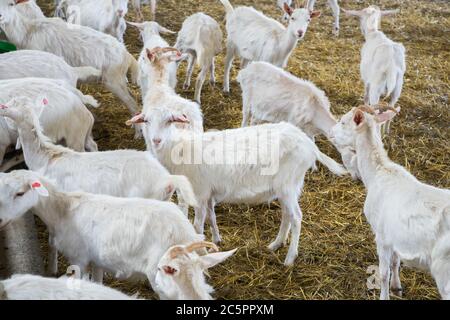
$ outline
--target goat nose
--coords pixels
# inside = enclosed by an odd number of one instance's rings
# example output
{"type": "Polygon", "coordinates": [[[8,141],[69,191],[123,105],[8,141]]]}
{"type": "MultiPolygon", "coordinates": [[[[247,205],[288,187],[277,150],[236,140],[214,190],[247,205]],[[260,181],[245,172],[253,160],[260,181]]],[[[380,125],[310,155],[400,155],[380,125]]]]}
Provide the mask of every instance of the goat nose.
{"type": "Polygon", "coordinates": [[[153,143],[156,145],[159,145],[161,143],[161,139],[153,139],[153,143]]]}
{"type": "Polygon", "coordinates": [[[123,12],[125,11],[122,10],[118,10],[118,13],[121,18],[123,16],[123,12]]]}
{"type": "Polygon", "coordinates": [[[298,30],[298,36],[301,37],[302,37],[304,32],[302,30],[298,30]]]}

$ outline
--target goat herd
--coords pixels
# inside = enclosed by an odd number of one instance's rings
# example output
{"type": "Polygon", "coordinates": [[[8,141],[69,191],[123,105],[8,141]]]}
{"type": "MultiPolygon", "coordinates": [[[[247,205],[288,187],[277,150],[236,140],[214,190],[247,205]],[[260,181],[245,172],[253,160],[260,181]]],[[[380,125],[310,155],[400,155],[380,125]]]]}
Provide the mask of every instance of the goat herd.
{"type": "MultiPolygon", "coordinates": [[[[450,192],[421,183],[406,170],[389,159],[382,143],[382,134],[389,131],[389,123],[401,111],[394,106],[401,94],[405,69],[405,48],[390,40],[379,28],[381,18],[397,11],[383,11],[375,5],[359,11],[344,10],[346,14],[359,18],[365,41],[361,55],[361,75],[366,88],[365,105],[353,108],[338,122],[330,112],[330,104],[323,91],[310,82],[297,78],[283,70],[298,42],[305,37],[309,22],[321,15],[313,9],[315,0],[294,8],[290,1],[277,1],[283,11],[282,24],[251,7],[233,7],[228,0],[220,0],[225,9],[227,30],[224,91],[229,92],[229,75],[234,57],[240,57],[242,70],[237,77],[243,92],[243,126],[239,129],[204,132],[200,105],[202,86],[208,74],[215,83],[215,56],[222,51],[222,30],[214,19],[203,13],[196,13],[185,20],[173,48],[159,34],[174,33],[155,22],[128,23],[139,29],[145,46],[137,62],[122,43],[128,0],[63,0],[57,3],[56,18],[46,18],[34,0],[0,0],[0,26],[9,40],[21,50],[0,55],[0,171],[5,172],[24,160],[30,171],[20,170],[0,174],[0,229],[31,210],[46,224],[49,232],[48,274],[57,276],[59,251],[71,264],[79,267],[83,275],[76,290],[67,285],[73,278],[45,278],[29,275],[17,275],[0,283],[0,297],[7,299],[134,299],[101,285],[104,270],[118,278],[145,277],[161,299],[211,299],[212,288],[205,281],[204,271],[233,256],[236,250],[221,253],[215,244],[221,241],[214,208],[217,203],[258,204],[279,200],[282,210],[282,220],[278,235],[268,248],[275,251],[291,239],[284,265],[293,265],[297,257],[302,218],[298,201],[306,174],[319,161],[335,175],[350,174],[364,183],[367,193],[364,213],[375,235],[379,260],[381,299],[390,299],[390,290],[401,295],[400,262],[429,270],[443,298],[450,299],[450,192]],[[78,82],[100,81],[128,107],[132,118],[126,123],[135,128],[137,138],[144,137],[148,151],[122,150],[99,152],[92,136],[94,118],[86,106],[98,107],[98,101],[75,88],[78,82]],[[201,68],[195,88],[195,103],[175,93],[177,66],[181,60],[189,60],[185,88],[190,87],[190,79],[196,62],[201,68]],[[314,143],[314,135],[324,134],[341,154],[344,167],[322,153],[314,143]],[[128,70],[134,83],[140,84],[143,100],[142,112],[128,89],[128,70]],[[10,147],[23,149],[23,158],[3,159],[10,147]],[[206,219],[210,223],[213,242],[206,242],[203,235],[206,219]],[[195,209],[194,224],[188,218],[189,206],[195,209]],[[383,95],[392,97],[388,105],[379,104],[383,95]],[[178,205],[169,201],[176,192],[178,205]]],[[[335,17],[334,34],[339,32],[339,8],[336,1],[329,1],[335,17]]],[[[157,1],[151,0],[154,15],[157,1]]],[[[140,1],[132,1],[138,9],[140,1]]]]}

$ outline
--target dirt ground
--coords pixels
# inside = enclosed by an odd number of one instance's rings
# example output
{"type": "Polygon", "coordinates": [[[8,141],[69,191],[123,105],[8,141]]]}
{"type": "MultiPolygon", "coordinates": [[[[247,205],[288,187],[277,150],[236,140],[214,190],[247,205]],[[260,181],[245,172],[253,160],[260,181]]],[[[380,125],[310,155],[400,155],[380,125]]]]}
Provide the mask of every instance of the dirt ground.
{"type": "MultiPolygon", "coordinates": [[[[373,236],[362,212],[365,194],[363,185],[348,178],[336,178],[320,166],[319,171],[308,173],[300,203],[304,214],[299,256],[294,266],[287,268],[282,265],[287,249],[272,253],[266,247],[276,237],[281,217],[278,203],[253,207],[221,205],[217,207],[218,223],[224,240],[221,249],[239,248],[237,255],[210,271],[210,282],[216,290],[214,297],[222,299],[376,299],[380,291],[367,289],[368,267],[378,264],[373,236]]],[[[403,94],[399,104],[402,111],[385,143],[391,158],[408,169],[422,181],[444,188],[450,188],[450,115],[448,102],[450,61],[449,47],[450,5],[448,1],[408,1],[380,0],[370,2],[386,9],[401,9],[396,18],[385,18],[382,22],[382,29],[391,39],[403,43],[407,50],[407,71],[403,94]]],[[[300,43],[290,59],[288,70],[298,77],[310,80],[326,92],[331,102],[333,113],[339,116],[362,102],[363,88],[359,73],[359,53],[363,40],[357,19],[341,15],[341,32],[338,39],[331,34],[333,18],[325,0],[317,0],[316,5],[323,15],[311,23],[305,39],[300,43]]],[[[144,150],[144,143],[133,139],[134,132],[123,124],[128,118],[128,112],[118,99],[98,85],[84,85],[81,89],[97,98],[102,104],[101,108],[93,111],[96,117],[95,138],[102,150],[129,148],[144,150]]],[[[238,128],[241,122],[241,91],[235,79],[239,69],[237,60],[232,74],[231,95],[223,95],[222,89],[224,51],[217,59],[217,84],[215,88],[205,84],[202,98],[206,129],[238,128]]],[[[191,14],[202,11],[210,15],[222,24],[224,33],[224,9],[218,0],[160,0],[156,21],[168,28],[178,32],[184,19],[191,14]]],[[[428,274],[403,268],[401,275],[405,299],[434,299],[439,298],[434,282],[428,274]]],[[[232,0],[233,5],[250,5],[277,19],[282,15],[275,5],[276,0],[232,0]]],[[[155,298],[146,283],[137,284],[109,279],[107,283],[128,293],[140,292],[142,297],[155,298]]],[[[137,57],[142,45],[135,30],[128,28],[126,35],[126,44],[130,52],[137,57]]],[[[179,70],[178,92],[185,97],[193,98],[193,88],[186,91],[181,88],[185,73],[184,64],[179,70]]],[[[369,1],[340,0],[343,8],[362,8],[368,6],[369,1]]],[[[319,139],[318,144],[322,151],[339,160],[336,150],[325,140],[319,139]]],[[[37,1],[48,15],[53,11],[53,1],[37,1]]],[[[42,248],[46,250],[46,233],[41,231],[42,248]]],[[[136,16],[131,8],[127,19],[133,21],[136,16]]],[[[150,19],[149,8],[144,6],[145,18],[150,19]]],[[[172,44],[176,41],[173,36],[166,39],[172,44]]],[[[138,90],[134,87],[133,91],[138,98],[138,90]]],[[[64,264],[59,271],[64,272],[64,264]]]]}

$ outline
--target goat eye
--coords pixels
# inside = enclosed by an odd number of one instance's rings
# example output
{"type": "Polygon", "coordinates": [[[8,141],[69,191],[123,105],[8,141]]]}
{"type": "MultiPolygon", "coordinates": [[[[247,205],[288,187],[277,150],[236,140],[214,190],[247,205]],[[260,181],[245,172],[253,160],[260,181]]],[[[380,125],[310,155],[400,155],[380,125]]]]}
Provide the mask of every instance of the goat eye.
{"type": "Polygon", "coordinates": [[[25,192],[20,192],[16,194],[15,197],[18,198],[16,197],[20,197],[24,196],[25,192]]]}

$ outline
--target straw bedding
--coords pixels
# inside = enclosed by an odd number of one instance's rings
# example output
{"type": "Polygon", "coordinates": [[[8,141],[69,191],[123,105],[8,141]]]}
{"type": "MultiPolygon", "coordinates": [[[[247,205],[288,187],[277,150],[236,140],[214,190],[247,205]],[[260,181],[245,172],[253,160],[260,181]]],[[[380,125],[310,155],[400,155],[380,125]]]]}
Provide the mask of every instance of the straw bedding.
{"type": "MultiPolygon", "coordinates": [[[[294,267],[287,268],[282,265],[287,249],[272,254],[266,247],[276,237],[281,217],[278,203],[250,207],[221,205],[217,207],[218,222],[223,238],[222,249],[240,248],[236,255],[210,272],[210,281],[216,290],[215,297],[219,299],[376,299],[380,292],[367,289],[368,267],[378,263],[373,236],[362,212],[365,194],[363,185],[348,178],[335,178],[322,166],[318,171],[309,173],[306,178],[304,191],[300,201],[304,215],[299,255],[294,267]]],[[[408,169],[422,181],[444,188],[450,188],[450,117],[448,97],[449,93],[450,56],[449,52],[450,6],[447,1],[407,1],[379,0],[370,2],[386,9],[402,9],[396,18],[384,18],[381,29],[391,38],[404,44],[407,50],[407,71],[403,94],[399,103],[403,111],[393,125],[391,135],[384,140],[391,158],[408,169]]],[[[332,113],[341,115],[362,102],[363,87],[359,74],[359,51],[363,41],[356,18],[341,16],[341,35],[337,38],[331,35],[332,21],[331,11],[324,0],[318,0],[315,6],[323,12],[320,18],[312,22],[304,41],[300,43],[290,59],[288,70],[296,76],[310,80],[326,92],[332,104],[332,113]]],[[[144,149],[144,143],[133,139],[134,132],[123,124],[128,118],[128,112],[118,99],[98,85],[86,85],[81,90],[96,97],[103,106],[93,111],[96,117],[95,136],[101,150],[124,148],[144,149]]],[[[241,121],[241,92],[235,78],[239,69],[237,61],[232,74],[231,95],[223,95],[222,88],[224,51],[217,60],[217,87],[205,85],[202,98],[206,129],[238,128],[241,121]]],[[[178,32],[185,17],[199,11],[209,14],[222,24],[224,32],[224,9],[218,0],[160,0],[156,21],[168,28],[178,32]]],[[[404,268],[401,274],[405,299],[433,299],[440,298],[430,275],[404,268]]],[[[129,293],[140,292],[142,297],[155,298],[146,283],[119,282],[108,277],[107,284],[129,293]]],[[[251,5],[277,19],[281,14],[272,0],[231,0],[233,5],[251,5]]],[[[137,56],[141,49],[141,44],[137,31],[128,28],[125,42],[130,52],[137,56]]],[[[325,139],[319,139],[318,144],[322,151],[339,160],[337,152],[325,139]]],[[[185,73],[185,64],[179,70],[179,94],[193,99],[193,88],[186,91],[181,88],[185,73]]],[[[369,5],[368,1],[348,1],[339,1],[342,7],[359,9],[369,5]]],[[[48,14],[53,11],[53,1],[37,1],[48,14]]],[[[45,228],[40,228],[43,252],[47,249],[45,228]]],[[[145,17],[150,18],[149,7],[144,6],[145,17]]],[[[135,14],[131,9],[127,19],[134,20],[135,14]]],[[[134,95],[139,96],[138,88],[133,88],[134,95]]],[[[174,36],[168,38],[170,44],[175,42],[174,36]]],[[[61,259],[61,274],[65,266],[61,259]]]]}

